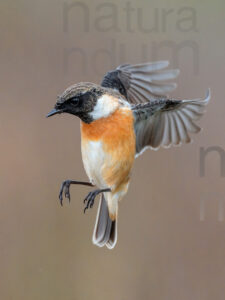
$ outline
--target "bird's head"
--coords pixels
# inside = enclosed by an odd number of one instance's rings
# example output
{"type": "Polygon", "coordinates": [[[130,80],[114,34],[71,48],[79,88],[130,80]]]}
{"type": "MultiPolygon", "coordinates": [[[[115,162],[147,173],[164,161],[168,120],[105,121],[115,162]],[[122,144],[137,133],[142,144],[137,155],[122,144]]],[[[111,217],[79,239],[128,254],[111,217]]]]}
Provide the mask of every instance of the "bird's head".
{"type": "Polygon", "coordinates": [[[101,97],[104,91],[101,87],[92,83],[84,82],[86,83],[81,83],[73,85],[65,90],[58,98],[56,103],[54,109],[49,112],[47,116],[48,117],[52,116],[56,114],[67,113],[74,115],[78,117],[83,121],[87,123],[91,123],[94,120],[91,113],[92,113],[99,97],[101,97]]]}

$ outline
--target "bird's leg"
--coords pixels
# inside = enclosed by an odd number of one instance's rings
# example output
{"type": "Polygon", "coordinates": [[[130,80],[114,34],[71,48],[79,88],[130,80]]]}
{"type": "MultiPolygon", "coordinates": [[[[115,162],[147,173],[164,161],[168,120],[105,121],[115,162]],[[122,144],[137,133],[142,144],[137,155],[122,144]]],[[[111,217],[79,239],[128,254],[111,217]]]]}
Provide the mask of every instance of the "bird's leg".
{"type": "Polygon", "coordinates": [[[63,192],[65,196],[70,202],[70,185],[73,184],[83,185],[90,186],[94,186],[93,184],[89,182],[85,182],[70,180],[67,180],[63,181],[61,186],[59,196],[60,204],[63,205],[63,192]]]}
{"type": "Polygon", "coordinates": [[[94,201],[97,195],[104,192],[111,192],[111,189],[109,188],[105,188],[107,189],[98,189],[93,191],[88,194],[84,200],[84,203],[87,203],[84,209],[84,214],[85,212],[88,208],[92,208],[92,207],[94,203],[94,201]]]}

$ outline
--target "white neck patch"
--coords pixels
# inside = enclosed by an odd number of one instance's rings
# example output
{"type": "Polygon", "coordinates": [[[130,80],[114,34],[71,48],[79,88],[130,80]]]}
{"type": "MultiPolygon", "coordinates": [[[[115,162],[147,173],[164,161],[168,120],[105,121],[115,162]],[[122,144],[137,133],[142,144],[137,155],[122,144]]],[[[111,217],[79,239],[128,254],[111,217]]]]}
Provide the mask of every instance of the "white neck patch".
{"type": "Polygon", "coordinates": [[[112,114],[119,106],[118,100],[112,96],[110,95],[105,94],[98,99],[93,111],[90,114],[91,117],[95,120],[102,118],[105,118],[112,114]]]}

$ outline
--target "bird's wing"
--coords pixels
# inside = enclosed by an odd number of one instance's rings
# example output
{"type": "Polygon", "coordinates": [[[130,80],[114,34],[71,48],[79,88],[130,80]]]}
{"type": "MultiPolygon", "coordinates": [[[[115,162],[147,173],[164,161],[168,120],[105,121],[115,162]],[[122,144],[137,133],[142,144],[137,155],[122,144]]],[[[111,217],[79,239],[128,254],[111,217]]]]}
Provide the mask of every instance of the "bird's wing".
{"type": "Polygon", "coordinates": [[[179,69],[169,70],[163,70],[169,65],[169,61],[159,61],[157,62],[133,65],[129,64],[121,65],[114,70],[108,72],[103,78],[101,84],[103,87],[115,89],[119,91],[123,95],[124,95],[131,104],[135,104],[149,102],[153,98],[166,97],[167,93],[175,89],[177,85],[174,83],[166,83],[165,81],[176,78],[179,73],[179,69]]]}
{"type": "Polygon", "coordinates": [[[205,112],[205,108],[210,99],[210,90],[208,90],[205,99],[185,100],[180,100],[158,99],[145,104],[139,104],[132,107],[135,122],[134,125],[136,137],[136,155],[140,154],[148,147],[156,150],[160,147],[164,147],[166,148],[172,145],[178,145],[182,143],[189,143],[191,140],[188,133],[196,133],[200,131],[200,128],[195,123],[203,114],[205,112]]]}

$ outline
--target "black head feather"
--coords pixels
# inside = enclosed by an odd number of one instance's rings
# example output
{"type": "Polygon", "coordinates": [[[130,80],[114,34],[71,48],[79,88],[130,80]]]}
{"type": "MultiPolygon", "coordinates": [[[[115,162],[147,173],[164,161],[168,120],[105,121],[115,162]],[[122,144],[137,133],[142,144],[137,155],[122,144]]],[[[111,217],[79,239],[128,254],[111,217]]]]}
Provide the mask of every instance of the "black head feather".
{"type": "Polygon", "coordinates": [[[90,124],[93,120],[90,114],[93,110],[98,98],[104,93],[104,88],[101,87],[92,83],[84,82],[86,83],[81,83],[73,85],[68,88],[58,97],[54,110],[51,111],[48,116],[55,115],[53,114],[67,113],[72,114],[79,117],[83,121],[90,124]]]}

